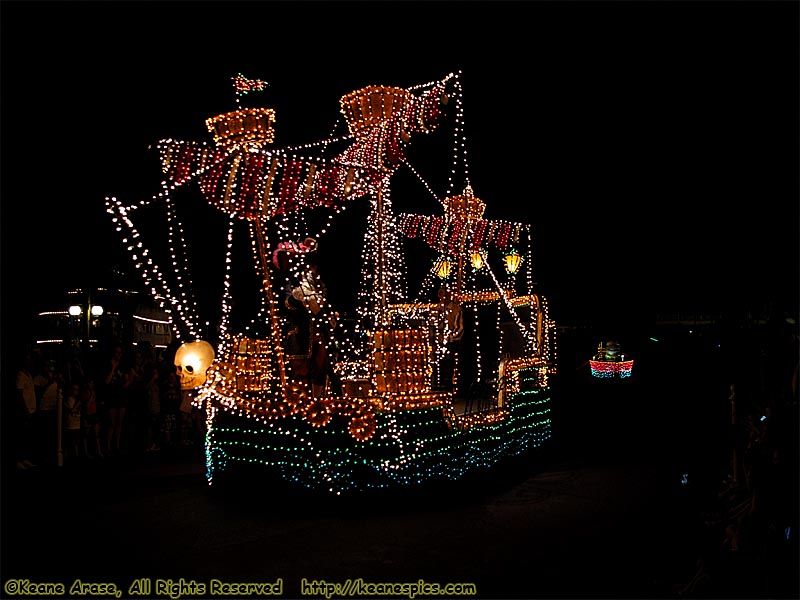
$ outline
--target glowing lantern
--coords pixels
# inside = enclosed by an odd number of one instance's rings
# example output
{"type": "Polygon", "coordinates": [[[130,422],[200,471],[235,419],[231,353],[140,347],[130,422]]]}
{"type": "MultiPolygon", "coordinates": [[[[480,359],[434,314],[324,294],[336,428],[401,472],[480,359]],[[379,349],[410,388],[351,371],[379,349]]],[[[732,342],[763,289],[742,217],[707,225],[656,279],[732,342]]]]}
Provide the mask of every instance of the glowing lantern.
{"type": "Polygon", "coordinates": [[[474,269],[479,270],[484,266],[485,262],[485,252],[479,250],[471,251],[470,257],[471,263],[474,269]]]}
{"type": "Polygon", "coordinates": [[[213,362],[214,358],[214,351],[212,346],[206,341],[198,340],[198,341],[183,343],[176,351],[174,362],[177,372],[180,377],[181,389],[184,390],[196,388],[203,384],[206,380],[206,372],[213,362]]]}
{"type": "Polygon", "coordinates": [[[504,258],[506,271],[508,274],[512,274],[516,273],[520,266],[523,260],[521,256],[516,250],[512,249],[506,253],[504,258]]]}
{"type": "Polygon", "coordinates": [[[445,256],[441,256],[438,260],[435,261],[433,269],[437,276],[441,279],[446,279],[450,276],[452,265],[451,261],[445,256]]]}

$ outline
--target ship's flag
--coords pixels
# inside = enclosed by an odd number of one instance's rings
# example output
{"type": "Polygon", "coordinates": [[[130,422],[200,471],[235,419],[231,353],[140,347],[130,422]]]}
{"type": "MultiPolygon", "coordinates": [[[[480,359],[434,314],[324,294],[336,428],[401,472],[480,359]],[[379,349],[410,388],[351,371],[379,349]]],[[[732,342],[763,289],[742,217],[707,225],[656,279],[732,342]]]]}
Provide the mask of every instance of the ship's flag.
{"type": "Polygon", "coordinates": [[[241,73],[236,75],[233,79],[235,90],[238,97],[253,91],[263,91],[269,84],[265,81],[254,79],[245,78],[241,73]]]}

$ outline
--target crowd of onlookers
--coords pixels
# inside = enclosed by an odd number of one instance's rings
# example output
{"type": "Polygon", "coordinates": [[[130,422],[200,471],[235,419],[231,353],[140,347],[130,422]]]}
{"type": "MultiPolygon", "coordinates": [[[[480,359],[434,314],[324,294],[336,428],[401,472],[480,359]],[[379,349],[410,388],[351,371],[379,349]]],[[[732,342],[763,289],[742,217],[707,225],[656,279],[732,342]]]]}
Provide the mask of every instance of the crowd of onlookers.
{"type": "Polygon", "coordinates": [[[677,593],[682,597],[705,598],[771,598],[798,597],[798,526],[800,473],[798,469],[800,426],[798,399],[798,376],[800,372],[800,357],[796,333],[765,338],[755,345],[753,355],[745,357],[731,378],[744,383],[750,380],[750,385],[730,385],[730,409],[727,445],[724,449],[726,477],[695,510],[697,535],[695,572],[688,580],[677,586],[677,593]],[[742,369],[748,362],[750,371],[742,369]]]}
{"type": "Polygon", "coordinates": [[[13,410],[7,413],[13,421],[8,430],[13,441],[13,456],[16,470],[30,470],[42,465],[69,465],[92,461],[100,461],[119,456],[159,452],[186,446],[203,446],[205,421],[202,408],[193,405],[191,390],[182,390],[174,362],[175,346],[155,349],[147,344],[126,345],[115,342],[108,347],[86,350],[76,346],[36,346],[25,351],[15,372],[15,400],[13,410]]]}

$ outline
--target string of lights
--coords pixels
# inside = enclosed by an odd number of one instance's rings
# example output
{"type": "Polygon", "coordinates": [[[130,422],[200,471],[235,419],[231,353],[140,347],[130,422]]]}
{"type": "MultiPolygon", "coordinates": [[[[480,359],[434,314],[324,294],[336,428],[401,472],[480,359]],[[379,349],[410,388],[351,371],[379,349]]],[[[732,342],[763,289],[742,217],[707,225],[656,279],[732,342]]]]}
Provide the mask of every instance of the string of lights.
{"type": "MultiPolygon", "coordinates": [[[[197,390],[193,403],[207,412],[206,465],[209,485],[229,469],[248,466],[274,472],[291,484],[338,493],[420,483],[434,479],[453,479],[545,443],[551,436],[549,376],[554,370],[555,325],[548,317],[546,302],[533,291],[529,225],[483,217],[485,204],[474,195],[469,178],[463,91],[459,72],[441,80],[407,88],[370,85],[340,97],[340,116],[328,137],[295,147],[273,148],[275,111],[267,108],[242,108],[205,120],[215,144],[163,139],[158,146],[165,179],[157,196],[126,208],[114,197],[106,202],[118,231],[128,228],[125,242],[149,289],[166,299],[185,340],[175,365],[192,375],[181,380],[197,390]],[[175,195],[195,183],[205,201],[226,219],[217,348],[208,354],[201,342],[200,314],[189,264],[193,248],[187,241],[175,195]],[[361,198],[367,203],[353,323],[338,325],[324,285],[311,268],[311,258],[347,208],[361,198]],[[477,384],[489,386],[489,405],[479,410],[456,409],[467,389],[438,389],[451,348],[446,342],[456,331],[452,323],[435,324],[444,317],[443,306],[429,301],[438,286],[447,286],[467,318],[471,352],[453,355],[453,373],[472,373],[477,384]],[[409,161],[405,150],[413,138],[433,134],[448,124],[453,128],[446,194],[438,194],[409,161]],[[130,217],[135,210],[162,202],[167,213],[169,270],[154,263],[130,217]],[[407,168],[443,211],[441,215],[396,213],[393,174],[407,168]],[[237,303],[234,265],[239,247],[260,282],[256,312],[241,325],[232,317],[237,303]],[[438,255],[409,302],[409,270],[402,240],[417,238],[438,255]],[[337,360],[332,367],[342,386],[336,391],[328,378],[321,388],[311,383],[305,371],[315,342],[337,360]],[[299,331],[288,310],[307,311],[309,349],[287,351],[287,339],[299,331]],[[506,320],[523,336],[525,349],[515,351],[504,338],[506,320]],[[491,343],[481,322],[487,318],[498,341],[491,343]],[[503,264],[507,278],[501,282],[490,264],[503,264]],[[524,282],[516,282],[522,264],[526,266],[524,282]],[[348,135],[335,135],[343,120],[348,135]],[[300,304],[290,307],[286,289],[300,304]],[[240,244],[240,231],[246,231],[248,245],[240,244]]],[[[233,78],[237,96],[263,90],[268,84],[239,75],[233,78]]]]}

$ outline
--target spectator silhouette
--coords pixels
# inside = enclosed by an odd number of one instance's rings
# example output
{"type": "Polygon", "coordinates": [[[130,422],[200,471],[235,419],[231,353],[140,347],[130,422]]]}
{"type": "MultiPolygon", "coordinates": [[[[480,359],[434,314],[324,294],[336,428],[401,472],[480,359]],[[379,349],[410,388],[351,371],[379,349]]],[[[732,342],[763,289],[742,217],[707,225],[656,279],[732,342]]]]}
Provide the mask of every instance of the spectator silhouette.
{"type": "Polygon", "coordinates": [[[150,452],[160,450],[161,432],[161,408],[159,374],[159,369],[155,363],[151,362],[144,367],[144,376],[147,400],[147,411],[148,417],[147,430],[146,451],[150,452]]]}
{"type": "Polygon", "coordinates": [[[126,372],[124,387],[124,394],[127,399],[126,413],[124,417],[123,430],[123,437],[127,448],[133,451],[145,450],[147,442],[149,421],[149,414],[146,381],[145,376],[145,367],[148,363],[143,350],[137,347],[133,352],[130,365],[126,372]]]}
{"type": "Polygon", "coordinates": [[[173,447],[179,439],[179,409],[182,398],[180,381],[174,367],[166,369],[160,391],[161,417],[163,447],[173,447]]]}
{"type": "Polygon", "coordinates": [[[63,401],[63,425],[65,434],[64,439],[64,446],[66,458],[74,460],[80,457],[82,445],[81,435],[82,431],[81,427],[82,409],[80,383],[74,382],[68,388],[63,401]]]}
{"type": "Polygon", "coordinates": [[[38,405],[36,416],[36,440],[39,459],[42,463],[53,464],[58,463],[58,429],[61,425],[58,420],[58,411],[59,405],[63,400],[62,379],[54,361],[45,356],[41,371],[34,379],[34,383],[38,385],[39,392],[38,405]]]}
{"type": "Polygon", "coordinates": [[[29,351],[24,354],[23,361],[16,373],[16,389],[13,416],[13,425],[11,429],[14,442],[14,448],[16,468],[20,470],[25,470],[36,466],[32,459],[34,452],[34,421],[37,408],[37,398],[34,380],[35,360],[33,352],[29,351]]]}
{"type": "Polygon", "coordinates": [[[94,379],[90,377],[84,383],[81,387],[82,426],[83,432],[82,438],[84,454],[87,458],[105,458],[101,448],[101,417],[98,405],[94,379]]]}
{"type": "Polygon", "coordinates": [[[121,447],[121,439],[128,401],[126,386],[126,374],[122,366],[123,352],[121,345],[115,345],[113,349],[112,354],[106,362],[103,369],[103,387],[102,394],[108,415],[107,442],[107,451],[109,456],[120,453],[121,447]]]}

